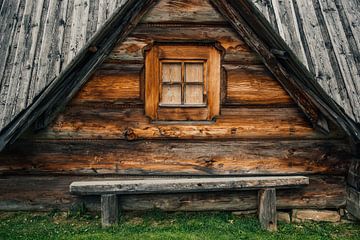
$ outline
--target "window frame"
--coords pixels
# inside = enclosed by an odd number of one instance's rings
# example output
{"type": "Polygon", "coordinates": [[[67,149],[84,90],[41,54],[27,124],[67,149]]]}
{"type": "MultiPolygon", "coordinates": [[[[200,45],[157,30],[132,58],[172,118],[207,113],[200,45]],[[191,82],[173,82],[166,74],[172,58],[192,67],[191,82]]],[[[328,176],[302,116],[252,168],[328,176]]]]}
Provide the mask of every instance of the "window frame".
{"type": "MultiPolygon", "coordinates": [[[[220,88],[221,76],[220,72],[221,66],[221,55],[217,48],[211,44],[174,43],[160,44],[155,44],[145,52],[145,113],[152,121],[211,121],[220,114],[220,88]],[[161,104],[162,78],[162,62],[204,62],[204,74],[203,78],[204,82],[203,95],[204,104],[189,104],[173,105],[161,104]]],[[[182,81],[185,81],[182,76],[182,81]]],[[[182,95],[184,90],[182,88],[182,95]]]]}
{"type": "Polygon", "coordinates": [[[178,59],[174,60],[172,59],[170,60],[160,60],[160,82],[159,86],[160,92],[159,94],[160,98],[159,103],[159,107],[175,107],[188,108],[207,107],[207,90],[208,92],[207,85],[207,62],[203,60],[190,60],[178,59]],[[181,64],[181,82],[170,83],[162,81],[163,63],[177,63],[181,64]],[[162,103],[162,94],[164,85],[181,85],[181,104],[170,104],[162,103]],[[186,65],[193,63],[202,63],[203,67],[203,82],[188,82],[186,79],[186,65]],[[186,87],[195,85],[201,85],[203,89],[203,102],[199,104],[193,104],[195,103],[189,104],[185,103],[186,99],[186,87]]]}

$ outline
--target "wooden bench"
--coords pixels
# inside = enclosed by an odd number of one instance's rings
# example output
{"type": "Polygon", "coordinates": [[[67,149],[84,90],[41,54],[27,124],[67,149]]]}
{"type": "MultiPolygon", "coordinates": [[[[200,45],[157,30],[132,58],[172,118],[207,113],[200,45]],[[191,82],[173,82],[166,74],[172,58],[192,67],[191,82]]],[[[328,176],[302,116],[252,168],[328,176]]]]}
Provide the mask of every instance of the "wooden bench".
{"type": "Polygon", "coordinates": [[[302,176],[272,176],[270,177],[253,177],[199,178],[156,179],[130,180],[93,181],[83,182],[73,182],[70,186],[70,193],[78,195],[101,195],[101,212],[102,226],[105,227],[118,223],[118,199],[117,195],[132,194],[169,193],[200,192],[238,190],[258,190],[258,214],[261,225],[264,229],[272,231],[277,230],[276,201],[276,189],[293,188],[301,187],[309,184],[309,178],[302,176]]]}

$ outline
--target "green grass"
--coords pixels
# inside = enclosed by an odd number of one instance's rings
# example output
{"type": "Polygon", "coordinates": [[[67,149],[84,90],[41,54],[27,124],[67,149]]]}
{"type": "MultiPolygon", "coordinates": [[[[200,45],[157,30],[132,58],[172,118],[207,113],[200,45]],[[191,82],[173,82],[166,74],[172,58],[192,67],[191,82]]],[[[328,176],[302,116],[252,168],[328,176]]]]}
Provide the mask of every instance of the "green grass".
{"type": "Polygon", "coordinates": [[[218,240],[229,239],[264,239],[269,240],[274,239],[299,239],[303,240],[308,239],[314,240],[319,239],[360,239],[360,226],[357,224],[331,224],[321,223],[291,224],[279,223],[279,231],[275,233],[271,233],[261,230],[258,222],[255,216],[245,217],[237,217],[227,213],[179,213],[169,214],[158,212],[153,212],[149,213],[126,213],[122,218],[119,225],[115,227],[106,229],[102,229],[100,225],[100,220],[98,216],[85,216],[73,218],[69,217],[62,213],[48,214],[12,213],[6,213],[0,214],[0,239],[29,239],[33,240],[50,239],[89,239],[93,240],[100,239],[122,239],[126,240],[139,239],[162,239],[173,239],[192,240],[199,239],[203,240],[208,239],[214,239],[218,240]]]}

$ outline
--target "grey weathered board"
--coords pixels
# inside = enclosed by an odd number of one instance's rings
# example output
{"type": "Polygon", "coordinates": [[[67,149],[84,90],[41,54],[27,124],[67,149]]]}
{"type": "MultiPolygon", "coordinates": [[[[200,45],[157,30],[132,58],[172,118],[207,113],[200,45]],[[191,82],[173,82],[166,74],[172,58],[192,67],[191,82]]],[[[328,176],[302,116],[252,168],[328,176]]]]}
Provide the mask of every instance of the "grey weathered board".
{"type": "Polygon", "coordinates": [[[213,191],[234,190],[269,188],[293,188],[297,186],[309,185],[309,178],[302,176],[275,176],[273,177],[253,177],[201,178],[171,179],[150,179],[136,180],[114,181],[101,181],[79,182],[73,182],[70,186],[70,192],[74,194],[81,195],[119,194],[133,194],[156,193],[189,192],[213,191]]]}
{"type": "Polygon", "coordinates": [[[112,181],[73,182],[70,186],[70,192],[74,194],[83,195],[101,195],[102,227],[108,227],[118,222],[118,202],[117,195],[124,194],[168,193],[181,192],[198,192],[215,191],[238,190],[250,190],[255,189],[259,190],[258,201],[258,208],[259,220],[262,228],[271,231],[277,231],[276,202],[276,188],[292,188],[304,186],[309,184],[309,178],[302,176],[277,176],[275,177],[247,177],[213,178],[191,178],[169,179],[146,179],[136,180],[112,181]]]}

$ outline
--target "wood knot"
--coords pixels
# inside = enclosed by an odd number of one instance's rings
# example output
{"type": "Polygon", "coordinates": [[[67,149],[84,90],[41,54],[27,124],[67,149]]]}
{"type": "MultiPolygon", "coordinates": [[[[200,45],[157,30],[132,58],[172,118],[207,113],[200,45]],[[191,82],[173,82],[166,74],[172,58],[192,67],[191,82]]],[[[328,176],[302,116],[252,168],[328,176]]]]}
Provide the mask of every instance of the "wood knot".
{"type": "Polygon", "coordinates": [[[129,141],[132,141],[137,139],[137,137],[133,130],[134,129],[128,128],[124,131],[124,133],[125,139],[129,141]]]}
{"type": "Polygon", "coordinates": [[[210,167],[213,166],[216,161],[212,159],[207,159],[209,160],[205,160],[204,162],[206,166],[206,167],[210,167]]]}

